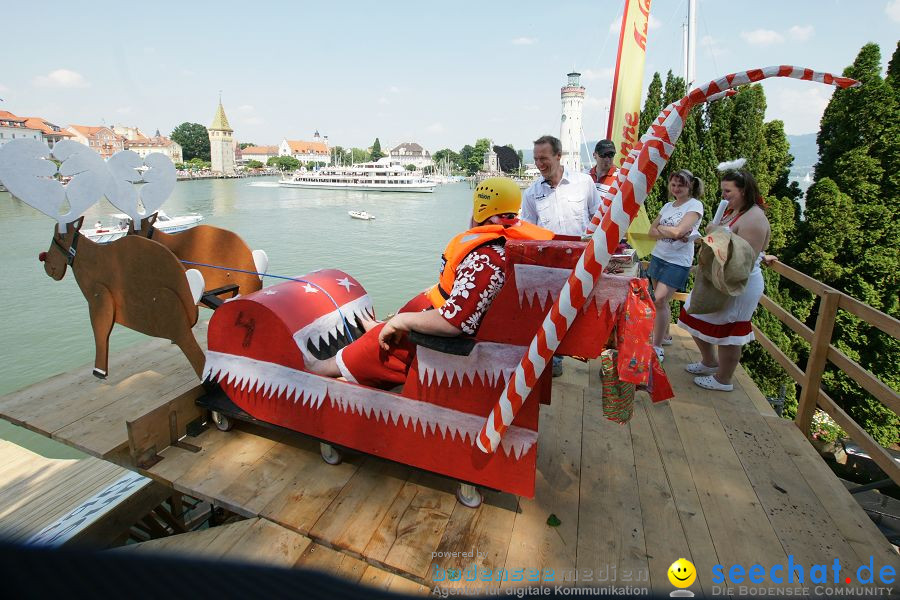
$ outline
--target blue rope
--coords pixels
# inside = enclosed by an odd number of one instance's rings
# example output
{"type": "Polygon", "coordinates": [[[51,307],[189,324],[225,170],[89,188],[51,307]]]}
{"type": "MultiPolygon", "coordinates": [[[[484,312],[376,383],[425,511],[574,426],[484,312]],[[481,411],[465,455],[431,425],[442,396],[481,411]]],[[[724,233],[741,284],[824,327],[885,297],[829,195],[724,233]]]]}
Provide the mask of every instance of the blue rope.
{"type": "Polygon", "coordinates": [[[195,262],[184,260],[180,260],[184,264],[243,273],[272,278],[305,283],[317,289],[325,294],[328,299],[332,302],[343,322],[345,328],[345,332],[351,342],[356,341],[350,329],[349,324],[340,307],[330,294],[324,288],[313,282],[303,279],[278,275],[275,275],[240,269],[195,262]]]}

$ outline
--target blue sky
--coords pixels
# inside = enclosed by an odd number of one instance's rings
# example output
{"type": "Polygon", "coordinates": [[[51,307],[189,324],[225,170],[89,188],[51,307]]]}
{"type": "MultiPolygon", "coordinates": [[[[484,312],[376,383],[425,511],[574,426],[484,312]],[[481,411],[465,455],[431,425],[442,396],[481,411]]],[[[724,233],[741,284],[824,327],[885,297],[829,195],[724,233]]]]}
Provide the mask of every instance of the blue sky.
{"type": "MultiPolygon", "coordinates": [[[[22,1],[4,13],[22,20],[2,33],[3,62],[0,71],[0,108],[24,116],[42,116],[61,125],[127,124],[167,134],[181,121],[211,123],[220,89],[226,112],[239,140],[274,145],[282,139],[309,139],[316,128],[336,145],[369,146],[377,135],[383,145],[416,140],[433,151],[446,146],[457,149],[481,136],[525,148],[541,133],[559,134],[560,88],[571,68],[580,69],[587,92],[583,121],[588,140],[605,135],[622,0],[538,2],[354,2],[158,2],[149,3],[41,2],[42,20],[22,1]]],[[[880,43],[885,66],[900,37],[900,0],[827,0],[757,1],[697,0],[697,82],[703,82],[732,71],[783,63],[839,72],[852,62],[863,43],[880,43]]],[[[803,82],[767,81],[768,119],[782,118],[789,134],[814,133],[832,88],[803,82]]],[[[644,89],[654,71],[682,73],[681,24],[687,13],[687,0],[652,0],[644,89]]]]}

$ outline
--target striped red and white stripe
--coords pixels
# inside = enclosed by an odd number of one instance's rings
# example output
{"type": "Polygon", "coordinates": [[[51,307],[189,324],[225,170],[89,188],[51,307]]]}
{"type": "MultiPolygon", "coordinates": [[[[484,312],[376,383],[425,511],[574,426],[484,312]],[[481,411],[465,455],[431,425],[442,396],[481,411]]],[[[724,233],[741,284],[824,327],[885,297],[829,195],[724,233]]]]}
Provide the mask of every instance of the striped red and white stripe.
{"type": "Polygon", "coordinates": [[[623,165],[617,178],[615,195],[564,286],[556,303],[552,306],[543,323],[477,437],[476,444],[484,453],[493,453],[499,445],[500,440],[536,383],[601,275],[615,249],[668,160],[680,135],[688,112],[696,105],[708,101],[716,95],[741,85],[772,77],[786,77],[835,85],[842,88],[859,86],[859,82],[852,79],[792,66],[776,66],[730,74],[692,90],[680,100],[666,107],[644,135],[623,165]]]}

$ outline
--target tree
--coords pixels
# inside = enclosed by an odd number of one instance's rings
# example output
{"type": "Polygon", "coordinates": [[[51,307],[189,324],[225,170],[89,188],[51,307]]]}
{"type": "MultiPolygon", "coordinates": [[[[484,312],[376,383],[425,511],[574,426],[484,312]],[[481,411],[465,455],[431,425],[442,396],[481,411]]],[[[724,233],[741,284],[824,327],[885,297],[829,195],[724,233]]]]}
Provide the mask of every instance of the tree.
{"type": "Polygon", "coordinates": [[[371,156],[371,160],[375,162],[386,155],[382,152],[381,145],[379,140],[380,139],[376,137],[372,147],[371,156]]]}
{"type": "Polygon", "coordinates": [[[261,162],[257,160],[250,160],[245,164],[246,168],[251,169],[259,169],[264,167],[265,165],[261,162]]]}
{"type": "Polygon", "coordinates": [[[491,148],[491,141],[487,138],[479,138],[469,154],[467,159],[463,166],[467,174],[471,176],[480,170],[484,163],[484,156],[491,148]]]}
{"type": "Polygon", "coordinates": [[[412,164],[407,164],[405,167],[406,170],[412,172],[412,171],[416,171],[417,168],[416,165],[412,164]]]}
{"type": "Polygon", "coordinates": [[[207,129],[203,125],[195,123],[184,122],[176,127],[171,133],[170,138],[182,146],[183,157],[185,161],[189,161],[193,158],[199,158],[206,161],[211,160],[210,145],[207,129]]]}
{"type": "MultiPolygon", "coordinates": [[[[896,318],[900,317],[900,236],[895,225],[898,209],[897,185],[898,155],[900,151],[900,94],[897,83],[897,50],[893,55],[886,80],[881,78],[880,49],[876,44],[866,44],[843,74],[863,82],[861,87],[836,90],[824,112],[818,137],[820,159],[815,168],[815,179],[806,196],[806,219],[800,223],[788,253],[793,254],[793,263],[811,276],[896,318]]],[[[895,390],[900,389],[900,363],[896,360],[900,347],[897,341],[845,311],[838,311],[832,344],[895,390]]],[[[900,440],[900,419],[836,368],[828,365],[821,384],[828,394],[882,445],[890,446],[900,440]]],[[[805,318],[807,326],[814,325],[816,315],[811,307],[805,318]]],[[[814,307],[812,296],[798,293],[798,299],[814,307]]]]}
{"type": "Polygon", "coordinates": [[[300,161],[290,156],[279,156],[275,157],[270,157],[267,161],[267,166],[274,167],[282,171],[293,171],[299,169],[301,165],[300,161]]]}
{"type": "Polygon", "coordinates": [[[249,142],[244,142],[239,144],[239,148],[242,150],[248,147],[255,147],[256,145],[255,143],[249,142]]]}
{"type": "Polygon", "coordinates": [[[445,161],[449,162],[451,169],[459,169],[461,165],[461,155],[447,148],[436,151],[432,156],[433,162],[439,167],[445,163],[445,161]]]}
{"type": "Polygon", "coordinates": [[[476,149],[467,144],[460,149],[459,156],[459,167],[468,175],[473,174],[477,169],[475,171],[469,172],[469,165],[473,158],[476,149]]]}

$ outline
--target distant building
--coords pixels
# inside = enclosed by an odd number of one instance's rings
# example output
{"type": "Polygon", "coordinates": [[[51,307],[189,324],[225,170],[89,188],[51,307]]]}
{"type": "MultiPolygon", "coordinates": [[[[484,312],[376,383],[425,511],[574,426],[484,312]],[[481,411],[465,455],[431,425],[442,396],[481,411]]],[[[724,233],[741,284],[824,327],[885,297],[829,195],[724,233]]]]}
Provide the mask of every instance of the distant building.
{"type": "Polygon", "coordinates": [[[388,156],[392,164],[398,164],[405,166],[410,164],[415,165],[418,170],[434,164],[430,152],[426,150],[420,145],[414,142],[404,142],[393,148],[389,151],[388,156]]]}
{"type": "Polygon", "coordinates": [[[241,150],[241,158],[240,163],[245,164],[251,160],[255,160],[260,162],[266,164],[269,158],[280,156],[279,150],[279,146],[250,146],[241,150]]]}
{"type": "Polygon", "coordinates": [[[212,125],[207,129],[210,141],[211,167],[212,172],[224,175],[235,175],[235,164],[234,143],[231,129],[220,99],[212,125]]]}
{"type": "Polygon", "coordinates": [[[561,88],[562,113],[561,117],[560,138],[562,149],[562,164],[571,171],[581,172],[580,142],[582,137],[582,117],[585,88],[580,85],[580,73],[576,72],[567,73],[568,78],[567,85],[561,88]]]}
{"type": "Polygon", "coordinates": [[[122,125],[115,125],[111,128],[115,133],[129,141],[143,140],[150,139],[137,127],[130,127],[122,125]]]}
{"type": "Polygon", "coordinates": [[[499,173],[498,157],[497,153],[493,149],[492,144],[485,153],[482,168],[483,171],[489,173],[499,173]]]}
{"type": "Polygon", "coordinates": [[[32,139],[45,142],[52,148],[55,142],[72,136],[59,127],[38,117],[19,117],[7,111],[0,111],[0,146],[14,139],[32,139]]]}
{"type": "Polygon", "coordinates": [[[321,162],[327,164],[331,164],[331,156],[327,141],[327,135],[323,138],[316,130],[312,141],[306,141],[290,140],[284,139],[279,146],[279,150],[278,154],[281,156],[290,156],[304,163],[315,162],[321,162]]]}
{"type": "Polygon", "coordinates": [[[160,134],[158,129],[153,137],[146,137],[141,134],[141,138],[128,140],[125,143],[126,148],[135,152],[143,158],[152,153],[161,153],[167,156],[175,163],[179,163],[183,162],[183,158],[182,147],[176,142],[160,134]]]}
{"type": "Polygon", "coordinates": [[[116,134],[111,128],[104,126],[96,126],[70,125],[67,131],[73,135],[72,139],[89,147],[99,154],[102,158],[107,159],[117,152],[125,149],[125,138],[116,134]]]}

